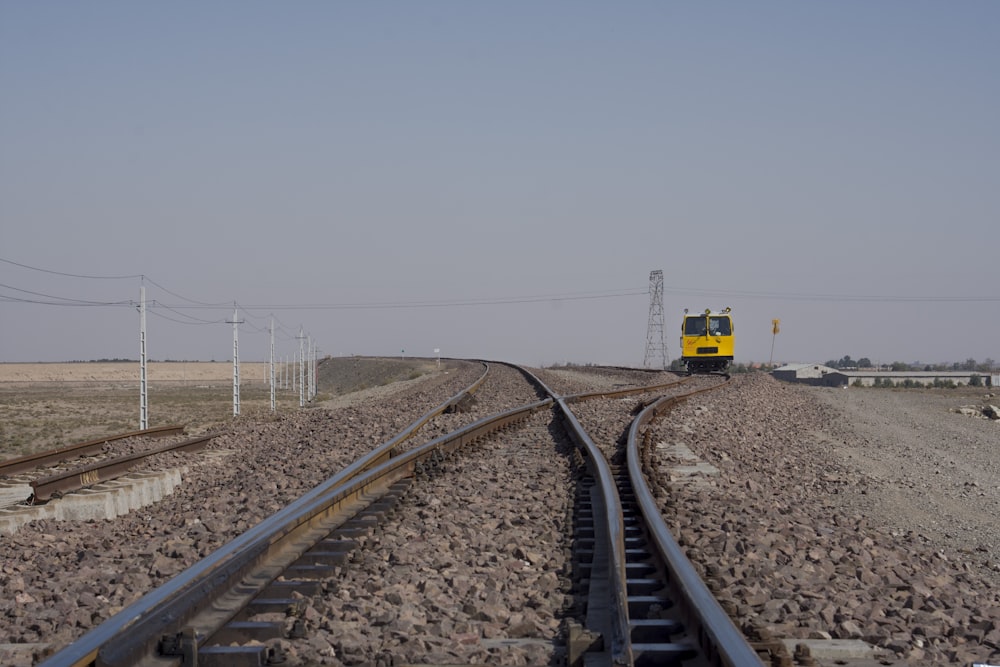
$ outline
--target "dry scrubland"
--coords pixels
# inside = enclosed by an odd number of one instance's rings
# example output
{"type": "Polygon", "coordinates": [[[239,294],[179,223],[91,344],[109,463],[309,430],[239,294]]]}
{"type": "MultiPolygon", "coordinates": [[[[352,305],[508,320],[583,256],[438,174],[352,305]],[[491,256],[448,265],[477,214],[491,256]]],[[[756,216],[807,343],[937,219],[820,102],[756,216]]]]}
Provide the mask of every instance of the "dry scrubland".
{"type": "MultiPolygon", "coordinates": [[[[139,429],[139,362],[75,362],[71,363],[0,363],[0,460],[139,429]]],[[[152,362],[147,365],[149,427],[183,424],[191,434],[204,433],[233,420],[232,362],[152,362]]],[[[363,357],[324,358],[318,365],[318,395],[309,406],[325,407],[338,395],[414,380],[438,370],[437,363],[426,359],[380,359],[378,365],[363,357]]],[[[240,363],[240,416],[253,416],[270,411],[270,392],[267,380],[268,363],[240,363]]],[[[283,376],[280,367],[275,376],[279,386],[276,395],[277,411],[300,409],[298,388],[280,388],[283,376]]],[[[297,370],[292,367],[284,377],[289,377],[297,370]]]]}
{"type": "MultiPolygon", "coordinates": [[[[0,460],[110,435],[139,429],[139,366],[137,362],[106,363],[81,362],[77,363],[0,363],[0,460]]],[[[232,419],[232,362],[154,362],[147,365],[149,426],[185,424],[192,433],[203,432],[232,419]]],[[[240,395],[241,415],[269,409],[270,395],[266,379],[267,363],[240,363],[240,395]]],[[[298,406],[298,390],[285,389],[277,393],[279,408],[298,406]]]]}
{"type": "MultiPolygon", "coordinates": [[[[74,362],[70,363],[0,363],[0,384],[7,385],[11,383],[76,383],[80,382],[117,383],[133,383],[138,387],[140,370],[138,362],[74,362]]],[[[147,366],[147,380],[150,384],[157,382],[182,383],[231,383],[233,371],[232,362],[149,362],[147,366]]],[[[262,382],[266,380],[267,363],[252,363],[240,362],[241,382],[262,382]]]]}

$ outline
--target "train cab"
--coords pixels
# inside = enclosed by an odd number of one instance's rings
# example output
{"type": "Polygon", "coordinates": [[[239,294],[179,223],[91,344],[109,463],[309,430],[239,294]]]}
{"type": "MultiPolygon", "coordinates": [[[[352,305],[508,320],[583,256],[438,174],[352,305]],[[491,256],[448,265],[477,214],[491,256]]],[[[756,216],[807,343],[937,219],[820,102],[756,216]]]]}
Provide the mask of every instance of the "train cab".
{"type": "Polygon", "coordinates": [[[726,373],[734,356],[734,328],[730,311],[728,307],[718,312],[713,312],[709,309],[696,314],[688,313],[686,308],[681,329],[681,361],[685,365],[688,374],[726,373]]]}

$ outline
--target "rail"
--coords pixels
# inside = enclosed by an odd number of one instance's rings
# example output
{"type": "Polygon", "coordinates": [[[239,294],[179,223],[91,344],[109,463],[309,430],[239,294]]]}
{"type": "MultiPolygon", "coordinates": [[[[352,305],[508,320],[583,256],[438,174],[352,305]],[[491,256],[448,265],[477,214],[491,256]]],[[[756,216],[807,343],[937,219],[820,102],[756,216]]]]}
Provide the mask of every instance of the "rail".
{"type": "Polygon", "coordinates": [[[29,482],[34,492],[29,500],[34,505],[50,500],[54,496],[78,490],[122,476],[145,460],[155,455],[172,452],[185,452],[196,451],[207,446],[210,441],[218,435],[213,433],[166,445],[134,454],[106,459],[84,466],[42,477],[29,482]]]}
{"type": "Polygon", "coordinates": [[[100,451],[105,444],[118,440],[136,437],[160,437],[184,433],[185,426],[179,425],[170,425],[125,433],[96,439],[72,445],[67,447],[39,452],[0,462],[0,475],[7,475],[37,468],[48,464],[86,455],[100,451]]]}
{"type": "Polygon", "coordinates": [[[447,411],[482,386],[490,367],[484,361],[484,372],[473,384],[422,416],[393,439],[387,441],[275,514],[151,592],[40,664],[50,667],[95,665],[101,652],[101,665],[134,665],[151,658],[163,635],[176,635],[187,650],[197,653],[198,643],[208,638],[237,613],[239,606],[232,598],[250,598],[287,565],[346,518],[345,513],[361,496],[382,493],[395,482],[413,474],[416,467],[527,416],[549,404],[543,401],[478,421],[454,433],[443,436],[402,454],[398,447],[431,418],[447,411]],[[230,592],[225,609],[213,610],[213,602],[230,592]],[[193,636],[183,628],[199,627],[193,636]]]}
{"type": "Polygon", "coordinates": [[[647,445],[648,431],[641,435],[642,429],[665,412],[691,396],[725,386],[721,385],[695,391],[681,396],[665,397],[646,407],[633,422],[629,430],[627,444],[627,464],[635,495],[654,542],[670,572],[668,580],[682,606],[679,610],[691,635],[699,639],[702,651],[712,660],[711,664],[729,667],[743,667],[762,664],[757,654],[715,599],[669,531],[656,502],[645,481],[641,460],[640,444],[647,445]]]}

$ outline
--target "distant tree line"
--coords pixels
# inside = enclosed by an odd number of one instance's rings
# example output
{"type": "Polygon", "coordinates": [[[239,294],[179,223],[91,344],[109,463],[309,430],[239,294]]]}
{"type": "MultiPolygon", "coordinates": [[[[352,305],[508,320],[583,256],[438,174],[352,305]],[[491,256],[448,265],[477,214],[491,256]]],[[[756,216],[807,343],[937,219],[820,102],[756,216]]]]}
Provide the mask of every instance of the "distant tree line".
{"type": "MultiPolygon", "coordinates": [[[[895,361],[888,364],[881,364],[879,368],[896,372],[913,371],[933,372],[938,371],[951,371],[990,372],[996,367],[996,362],[989,357],[981,363],[970,357],[963,362],[928,364],[911,364],[899,361],[895,361]]],[[[854,361],[848,354],[838,360],[834,359],[826,361],[825,365],[834,368],[843,370],[854,369],[872,369],[876,367],[867,356],[854,361]]]]}
{"type": "Polygon", "coordinates": [[[99,359],[95,359],[86,361],[79,360],[75,360],[68,363],[134,363],[138,363],[138,359],[116,358],[103,358],[99,359]]]}

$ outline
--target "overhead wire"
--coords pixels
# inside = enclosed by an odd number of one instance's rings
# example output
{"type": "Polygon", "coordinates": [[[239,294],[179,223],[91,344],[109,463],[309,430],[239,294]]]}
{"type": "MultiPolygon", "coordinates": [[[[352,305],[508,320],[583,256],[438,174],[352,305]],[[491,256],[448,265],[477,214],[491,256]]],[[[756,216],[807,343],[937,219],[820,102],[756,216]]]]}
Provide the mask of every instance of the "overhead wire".
{"type": "MultiPolygon", "coordinates": [[[[238,307],[247,317],[260,321],[265,317],[251,311],[269,310],[272,318],[274,311],[377,310],[441,308],[579,301],[642,296],[650,294],[648,286],[610,290],[496,297],[457,299],[420,299],[412,301],[366,301],[349,303],[241,304],[234,302],[212,302],[186,297],[165,287],[145,274],[101,275],[75,273],[42,268],[1,258],[0,262],[43,273],[82,279],[108,280],[139,279],[186,303],[170,304],[154,299],[147,304],[150,309],[163,308],[179,316],[191,319],[192,323],[217,324],[225,320],[208,320],[185,314],[187,310],[238,307]]],[[[960,303],[993,302],[1000,301],[1000,296],[958,295],[943,296],[921,295],[864,295],[693,288],[680,286],[664,286],[664,292],[679,296],[728,299],[734,298],[836,302],[911,303],[951,302],[960,303]]],[[[57,296],[1,284],[0,287],[40,298],[36,299],[0,294],[0,301],[62,306],[118,307],[136,305],[134,300],[105,301],[57,296]]],[[[294,329],[279,320],[277,329],[292,337],[297,335],[294,329]]],[[[269,326],[257,325],[259,330],[268,330],[269,326]]]]}
{"type": "Polygon", "coordinates": [[[46,305],[69,306],[128,306],[131,302],[127,300],[123,301],[99,301],[78,299],[67,297],[61,297],[19,288],[4,284],[0,284],[0,287],[35,296],[47,299],[46,301],[34,299],[17,298],[11,299],[22,302],[46,305]]]}
{"type": "Polygon", "coordinates": [[[0,257],[0,262],[9,264],[23,268],[45,273],[70,277],[88,279],[107,280],[130,279],[141,278],[141,275],[123,275],[109,276],[78,274],[45,269],[16,262],[6,259],[0,257]]]}

